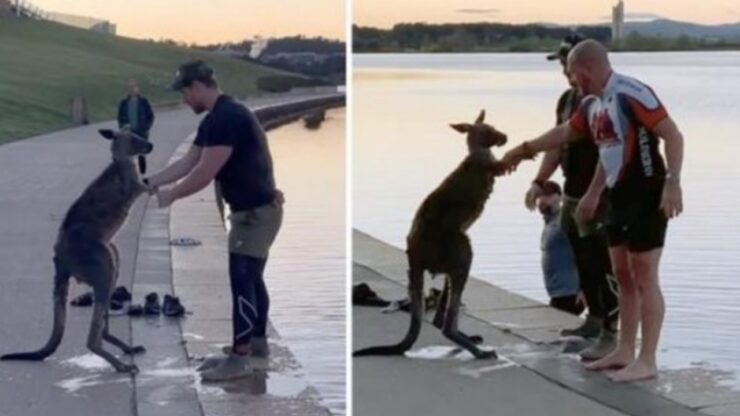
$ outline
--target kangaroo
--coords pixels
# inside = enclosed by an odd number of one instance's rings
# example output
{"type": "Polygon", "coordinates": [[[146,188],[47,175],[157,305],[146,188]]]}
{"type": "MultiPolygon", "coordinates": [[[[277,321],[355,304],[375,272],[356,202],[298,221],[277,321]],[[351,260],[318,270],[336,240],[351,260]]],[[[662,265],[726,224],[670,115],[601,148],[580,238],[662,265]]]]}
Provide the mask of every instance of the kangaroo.
{"type": "Polygon", "coordinates": [[[467,336],[458,330],[458,316],[462,294],[467,281],[473,257],[472,247],[466,232],[482,213],[486,202],[492,192],[495,177],[507,173],[507,167],[503,162],[497,161],[490,150],[491,146],[503,146],[507,140],[507,136],[484,122],[485,114],[483,109],[474,124],[464,123],[450,125],[456,131],[467,134],[468,154],[460,164],[423,202],[417,211],[407,238],[408,282],[408,296],[410,300],[411,323],[405,338],[396,345],[370,347],[355,352],[353,356],[378,355],[400,355],[409,350],[417,339],[420,332],[423,315],[423,297],[424,272],[428,270],[434,276],[444,274],[446,279],[432,324],[441,330],[447,338],[469,351],[477,358],[497,358],[495,351],[483,351],[475,345],[483,340],[479,337],[467,336]]]}
{"type": "Polygon", "coordinates": [[[140,180],[133,161],[136,156],[150,153],[153,147],[148,141],[126,129],[121,131],[99,130],[100,135],[111,141],[112,162],[85,190],[69,209],[60,227],[54,250],[53,260],[55,269],[53,294],[54,310],[54,321],[51,335],[45,346],[36,351],[3,355],[0,360],[27,360],[40,361],[54,353],[61,342],[65,327],[66,307],[70,277],[93,288],[95,303],[87,343],[89,350],[106,360],[119,372],[137,373],[137,366],[124,363],[102,348],[102,340],[106,341],[121,349],[125,354],[137,354],[145,351],[143,346],[130,346],[108,332],[108,313],[110,298],[118,276],[119,255],[116,247],[111,241],[126,220],[131,206],[140,195],[149,190],[140,180]]]}

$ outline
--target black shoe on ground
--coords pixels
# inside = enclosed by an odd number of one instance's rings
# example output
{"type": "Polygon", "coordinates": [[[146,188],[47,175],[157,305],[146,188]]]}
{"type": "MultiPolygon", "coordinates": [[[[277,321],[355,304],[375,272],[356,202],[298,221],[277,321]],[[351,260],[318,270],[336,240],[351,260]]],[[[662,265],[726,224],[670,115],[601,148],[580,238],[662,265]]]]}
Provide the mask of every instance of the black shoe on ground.
{"type": "Polygon", "coordinates": [[[127,313],[131,316],[140,316],[144,314],[144,308],[142,305],[138,304],[133,304],[131,305],[130,305],[127,313]]]}
{"type": "Polygon", "coordinates": [[[159,298],[157,293],[153,292],[145,296],[144,315],[159,315],[161,311],[161,307],[159,303],[159,298]]]}
{"type": "Polygon", "coordinates": [[[119,301],[111,299],[109,306],[109,313],[108,311],[109,316],[117,316],[126,314],[128,312],[128,308],[129,302],[125,301],[119,301]]]}
{"type": "Polygon", "coordinates": [[[185,308],[181,304],[179,298],[166,294],[163,301],[162,312],[165,316],[172,317],[179,317],[185,314],[185,308]]]}
{"type": "Polygon", "coordinates": [[[94,300],[93,299],[93,294],[92,292],[89,292],[82,294],[73,299],[70,303],[72,306],[81,307],[88,307],[92,305],[94,300]]]}
{"type": "Polygon", "coordinates": [[[129,302],[133,299],[130,293],[124,286],[118,286],[114,291],[111,296],[111,300],[116,301],[121,303],[125,302],[129,302]]]}

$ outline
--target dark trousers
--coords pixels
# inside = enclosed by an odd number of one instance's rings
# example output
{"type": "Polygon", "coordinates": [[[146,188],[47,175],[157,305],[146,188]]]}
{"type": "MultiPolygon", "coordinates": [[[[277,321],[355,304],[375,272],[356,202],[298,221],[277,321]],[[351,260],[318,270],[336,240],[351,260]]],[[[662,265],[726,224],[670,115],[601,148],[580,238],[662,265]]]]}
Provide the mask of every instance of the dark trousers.
{"type": "Polygon", "coordinates": [[[252,337],[264,337],[266,333],[269,308],[269,297],[263,276],[267,259],[229,253],[229,270],[233,305],[232,320],[234,337],[233,346],[249,344],[252,337]]]}
{"type": "Polygon", "coordinates": [[[568,237],[574,252],[576,264],[579,274],[581,288],[587,301],[590,315],[604,320],[604,327],[615,331],[618,320],[618,307],[617,284],[613,274],[608,249],[607,238],[604,233],[598,233],[583,237],[569,232],[568,237]]]}
{"type": "Polygon", "coordinates": [[[585,308],[583,304],[577,303],[577,295],[568,295],[570,296],[555,297],[551,299],[549,305],[554,308],[558,309],[565,312],[573,314],[578,316],[583,312],[585,308]]]}
{"type": "Polygon", "coordinates": [[[141,155],[138,155],[138,161],[139,171],[142,175],[146,173],[146,160],[145,156],[141,155]]]}

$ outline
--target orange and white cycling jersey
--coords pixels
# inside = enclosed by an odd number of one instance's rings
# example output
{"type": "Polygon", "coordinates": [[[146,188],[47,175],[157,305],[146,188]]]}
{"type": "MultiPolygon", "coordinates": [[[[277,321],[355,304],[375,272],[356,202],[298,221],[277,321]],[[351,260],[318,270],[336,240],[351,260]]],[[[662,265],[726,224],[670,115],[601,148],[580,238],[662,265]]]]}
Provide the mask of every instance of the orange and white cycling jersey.
{"type": "Polygon", "coordinates": [[[613,190],[618,190],[630,193],[662,186],[665,175],[665,164],[658,150],[658,138],[652,131],[655,126],[669,114],[650,87],[633,78],[612,72],[601,96],[591,95],[583,98],[578,110],[574,113],[569,122],[571,128],[576,132],[592,138],[599,147],[600,162],[605,170],[607,187],[613,190]]]}

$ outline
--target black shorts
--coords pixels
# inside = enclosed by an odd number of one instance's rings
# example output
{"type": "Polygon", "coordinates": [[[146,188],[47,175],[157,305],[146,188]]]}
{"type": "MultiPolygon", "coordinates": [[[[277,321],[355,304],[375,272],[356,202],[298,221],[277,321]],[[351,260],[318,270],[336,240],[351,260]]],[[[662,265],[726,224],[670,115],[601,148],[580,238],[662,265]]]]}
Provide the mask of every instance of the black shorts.
{"type": "Polygon", "coordinates": [[[617,193],[610,193],[609,213],[607,223],[607,234],[610,247],[625,246],[632,252],[644,252],[664,247],[668,221],[660,207],[660,202],[662,194],[662,187],[622,196],[617,193]]]}

